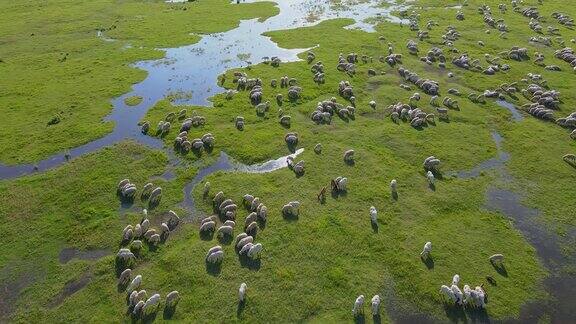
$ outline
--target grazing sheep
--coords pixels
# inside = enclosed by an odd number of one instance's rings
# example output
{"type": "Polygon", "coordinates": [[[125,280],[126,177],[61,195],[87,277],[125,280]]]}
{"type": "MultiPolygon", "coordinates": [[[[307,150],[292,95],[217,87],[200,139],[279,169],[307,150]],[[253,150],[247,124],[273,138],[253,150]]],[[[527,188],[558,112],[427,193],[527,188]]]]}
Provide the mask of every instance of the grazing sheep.
{"type": "Polygon", "coordinates": [[[426,260],[427,259],[429,258],[432,248],[432,243],[430,242],[426,242],[420,255],[422,259],[426,260]]]}
{"type": "Polygon", "coordinates": [[[214,231],[215,229],[216,223],[213,221],[208,221],[204,223],[200,226],[200,231],[201,233],[206,232],[214,231]]]}
{"type": "Polygon", "coordinates": [[[132,271],[131,269],[125,269],[120,275],[118,279],[118,285],[122,286],[127,284],[130,280],[131,279],[132,271]]]}
{"type": "Polygon", "coordinates": [[[169,293],[168,293],[166,297],[166,307],[174,309],[178,303],[180,299],[180,295],[178,291],[173,291],[169,293]]]}
{"type": "Polygon", "coordinates": [[[145,304],[145,301],[140,300],[134,307],[132,314],[136,317],[140,317],[143,308],[145,304]]]}
{"type": "Polygon", "coordinates": [[[155,294],[149,298],[145,303],[145,304],[142,309],[142,314],[145,316],[149,314],[155,313],[158,309],[160,302],[160,296],[159,294],[155,294]]]}
{"type": "Polygon", "coordinates": [[[504,259],[504,255],[502,254],[495,254],[489,257],[489,261],[494,265],[499,265],[503,263],[504,259]]]}
{"type": "Polygon", "coordinates": [[[442,285],[440,289],[440,293],[446,298],[447,298],[453,302],[455,302],[457,301],[457,297],[456,296],[451,288],[445,285],[442,285]]]}
{"type": "Polygon", "coordinates": [[[431,156],[427,158],[426,158],[423,164],[424,169],[427,171],[431,171],[438,172],[438,171],[440,164],[440,160],[434,157],[435,156],[431,156]]]}
{"type": "Polygon", "coordinates": [[[132,225],[127,225],[124,229],[122,235],[122,241],[124,242],[128,242],[132,239],[134,235],[133,233],[133,229],[132,225]]]}
{"type": "Polygon", "coordinates": [[[377,222],[377,211],[375,207],[373,206],[371,206],[370,209],[370,214],[371,222],[374,224],[378,223],[377,222]]]}
{"type": "Polygon", "coordinates": [[[390,184],[391,192],[394,194],[398,193],[397,192],[397,181],[398,180],[394,179],[392,180],[391,180],[390,184]]]}
{"type": "Polygon", "coordinates": [[[134,259],[135,259],[135,257],[133,253],[128,249],[124,248],[121,248],[118,252],[116,258],[121,261],[125,263],[127,263],[134,259]]]}
{"type": "Polygon", "coordinates": [[[354,150],[351,150],[351,149],[344,152],[344,157],[343,155],[344,160],[346,163],[350,163],[354,162],[354,150]]]}
{"type": "Polygon", "coordinates": [[[457,274],[456,274],[453,276],[452,285],[458,285],[460,280],[460,276],[457,274]]]}
{"type": "Polygon", "coordinates": [[[151,244],[155,246],[159,244],[161,240],[161,238],[159,234],[152,234],[148,240],[151,244]]]}
{"type": "Polygon", "coordinates": [[[314,148],[314,152],[317,154],[321,154],[322,150],[322,146],[319,142],[318,144],[316,144],[314,148]]]}
{"type": "Polygon", "coordinates": [[[364,295],[360,295],[356,298],[352,311],[353,316],[356,316],[363,312],[364,295]]]}
{"type": "Polygon", "coordinates": [[[247,287],[246,283],[241,283],[240,287],[239,288],[239,301],[240,303],[244,303],[246,298],[246,293],[247,287]]]}
{"type": "Polygon", "coordinates": [[[252,246],[247,253],[247,256],[251,259],[256,259],[260,257],[261,252],[263,248],[261,243],[257,243],[252,246]]]}
{"type": "Polygon", "coordinates": [[[162,189],[161,187],[157,187],[152,191],[150,195],[149,200],[152,203],[159,204],[162,196],[162,189]]]}
{"type": "MultiPolygon", "coordinates": [[[[146,218],[145,218],[141,221],[140,225],[142,233],[146,233],[148,231],[150,224],[149,220],[146,218]]],[[[147,212],[145,208],[143,211],[143,216],[145,217],[147,216],[147,212]]]]}
{"type": "Polygon", "coordinates": [[[221,236],[228,235],[232,236],[234,230],[232,226],[228,226],[222,225],[224,226],[220,226],[217,231],[217,236],[221,236]]]}
{"type": "Polygon", "coordinates": [[[142,282],[142,277],[141,275],[137,275],[130,283],[127,288],[126,291],[129,293],[131,293],[139,288],[142,282]]]}
{"type": "Polygon", "coordinates": [[[371,306],[372,314],[373,316],[377,316],[379,313],[379,308],[380,306],[381,300],[379,295],[374,295],[372,299],[371,300],[371,306]]]}
{"type": "Polygon", "coordinates": [[[570,165],[574,167],[576,167],[576,155],[572,154],[567,154],[563,156],[563,160],[570,165]]]}
{"type": "Polygon", "coordinates": [[[248,235],[238,241],[236,245],[237,250],[238,249],[242,249],[247,243],[252,243],[253,241],[253,237],[248,235]]]}
{"type": "Polygon", "coordinates": [[[212,222],[216,223],[216,222],[218,219],[219,218],[215,215],[211,215],[213,216],[206,217],[201,220],[200,225],[203,225],[204,223],[212,221],[212,222]]]}
{"type": "Polygon", "coordinates": [[[456,303],[460,305],[464,304],[463,303],[463,294],[462,292],[457,285],[453,284],[450,288],[454,294],[454,295],[456,298],[456,303]]]}
{"type": "Polygon", "coordinates": [[[292,216],[296,217],[299,215],[299,211],[300,203],[297,201],[293,201],[283,206],[282,210],[282,214],[285,216],[292,216]]]}
{"type": "Polygon", "coordinates": [[[141,195],[144,198],[149,196],[154,186],[152,183],[147,183],[143,188],[141,195]]]}
{"type": "Polygon", "coordinates": [[[254,244],[250,242],[245,244],[238,252],[239,255],[243,255],[247,254],[250,249],[251,249],[254,244]]]}
{"type": "Polygon", "coordinates": [[[435,178],[433,173],[430,171],[428,171],[426,175],[428,181],[431,186],[434,185],[435,178]]]}
{"type": "Polygon", "coordinates": [[[248,234],[244,233],[241,233],[237,235],[235,239],[235,245],[237,246],[240,241],[245,238],[248,237],[248,234]]]}
{"type": "Polygon", "coordinates": [[[142,241],[140,240],[133,240],[131,244],[131,250],[138,251],[142,249],[143,245],[142,241]]]}
{"type": "Polygon", "coordinates": [[[285,141],[288,145],[292,146],[296,146],[298,142],[298,134],[296,133],[287,133],[285,136],[285,141]]]}
{"type": "Polygon", "coordinates": [[[216,246],[211,247],[206,254],[206,259],[213,254],[219,251],[222,251],[222,247],[220,245],[216,245],[216,246]]]}

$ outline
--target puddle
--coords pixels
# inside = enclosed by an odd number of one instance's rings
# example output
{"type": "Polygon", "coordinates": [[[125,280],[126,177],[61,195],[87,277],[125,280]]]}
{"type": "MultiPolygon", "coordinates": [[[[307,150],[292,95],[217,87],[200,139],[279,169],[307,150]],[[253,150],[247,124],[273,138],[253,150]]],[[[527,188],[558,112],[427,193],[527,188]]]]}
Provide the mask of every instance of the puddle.
{"type": "MultiPolygon", "coordinates": [[[[35,276],[31,273],[23,272],[17,275],[19,276],[15,280],[4,283],[0,283],[0,323],[9,322],[8,320],[13,313],[16,309],[16,304],[19,297],[22,291],[29,286],[36,280],[35,276]]],[[[5,267],[1,272],[8,271],[5,267]]]]}
{"type": "MultiPolygon", "coordinates": [[[[134,86],[130,92],[112,100],[113,110],[104,120],[114,122],[115,126],[113,132],[101,138],[70,150],[70,158],[72,159],[128,139],[132,139],[146,146],[158,149],[163,148],[163,142],[159,139],[143,135],[138,124],[152,106],[169,94],[193,94],[181,96],[173,103],[211,106],[209,98],[225,90],[217,85],[217,77],[226,70],[261,63],[264,56],[277,56],[284,62],[292,62],[300,59],[296,55],[308,49],[284,49],[262,34],[269,31],[283,30],[315,25],[324,20],[335,18],[351,18],[356,22],[349,27],[372,31],[374,25],[363,21],[368,18],[377,17],[381,20],[388,20],[398,22],[403,20],[391,15],[393,11],[403,7],[392,4],[386,8],[379,6],[392,1],[344,2],[346,6],[332,7],[329,1],[303,0],[284,0],[277,2],[280,13],[261,22],[256,19],[240,21],[239,26],[226,32],[203,35],[201,40],[196,44],[175,48],[163,49],[166,53],[163,59],[138,62],[132,65],[148,72],[147,78],[134,86]],[[128,108],[123,100],[133,96],[139,96],[144,99],[139,105],[128,108]],[[309,20],[312,12],[315,19],[309,20]]],[[[63,152],[38,162],[29,164],[11,165],[0,164],[0,179],[8,179],[47,170],[63,164],[68,160],[63,152]]],[[[103,32],[97,32],[97,36],[105,39],[103,32]]],[[[246,1],[256,2],[265,0],[246,1]]]]}
{"type": "Polygon", "coordinates": [[[507,180],[510,178],[508,174],[505,169],[505,163],[509,161],[510,157],[510,154],[504,151],[501,144],[503,140],[503,138],[500,134],[495,131],[492,131],[491,135],[494,142],[497,148],[498,155],[494,158],[485,161],[481,163],[475,167],[469,170],[464,170],[453,172],[446,172],[447,176],[455,176],[459,178],[466,179],[476,178],[482,174],[482,172],[492,170],[499,170],[501,177],[507,180]]]}
{"type": "Polygon", "coordinates": [[[226,153],[221,152],[219,159],[206,168],[199,170],[194,179],[185,186],[183,190],[184,194],[184,200],[181,204],[182,207],[192,211],[197,212],[194,199],[191,193],[195,186],[208,176],[216,172],[221,171],[248,173],[265,173],[270,172],[287,167],[286,159],[290,156],[295,157],[302,153],[305,150],[302,148],[295,151],[295,153],[285,156],[279,158],[274,160],[270,160],[264,163],[252,165],[246,165],[232,160],[226,153]]]}
{"type": "Polygon", "coordinates": [[[110,250],[103,249],[87,250],[83,251],[75,248],[65,248],[60,251],[59,258],[59,262],[64,265],[73,259],[88,260],[96,260],[111,254],[110,250]]]}
{"type": "Polygon", "coordinates": [[[48,303],[48,307],[52,308],[56,307],[64,302],[66,298],[67,298],[82,289],[90,282],[92,278],[92,274],[84,274],[81,278],[68,282],[64,287],[59,293],[59,294],[52,298],[52,300],[48,303]]]}
{"type": "Polygon", "coordinates": [[[512,120],[516,122],[521,121],[525,118],[524,117],[521,113],[516,107],[515,105],[504,100],[496,100],[496,104],[508,110],[509,110],[512,115],[512,120]]]}

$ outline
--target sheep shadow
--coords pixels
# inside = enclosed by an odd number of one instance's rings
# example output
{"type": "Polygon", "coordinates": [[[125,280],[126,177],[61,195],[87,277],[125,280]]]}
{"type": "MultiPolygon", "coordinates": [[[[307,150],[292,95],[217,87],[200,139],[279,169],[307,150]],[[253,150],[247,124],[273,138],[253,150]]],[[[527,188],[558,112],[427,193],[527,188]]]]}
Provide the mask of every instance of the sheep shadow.
{"type": "Polygon", "coordinates": [[[392,192],[392,199],[396,201],[398,201],[398,193],[396,192],[392,192]]]}
{"type": "Polygon", "coordinates": [[[454,303],[452,303],[444,302],[443,305],[446,316],[450,319],[450,321],[454,323],[463,322],[463,323],[467,322],[467,317],[464,308],[454,303]]]}
{"type": "Polygon", "coordinates": [[[159,206],[160,202],[161,201],[153,200],[155,201],[150,200],[148,203],[148,208],[149,210],[153,210],[157,207],[159,206]]]}
{"type": "Polygon", "coordinates": [[[149,314],[143,316],[142,319],[142,323],[153,323],[156,319],[158,312],[158,310],[155,310],[155,311],[149,314]]]}
{"type": "Polygon", "coordinates": [[[239,301],[237,307],[236,315],[238,319],[239,318],[240,318],[246,306],[246,302],[244,301],[239,301]]]}
{"type": "Polygon", "coordinates": [[[292,153],[295,153],[297,145],[298,144],[288,144],[287,142],[287,146],[288,150],[292,153]]]}
{"type": "Polygon", "coordinates": [[[263,230],[266,228],[266,224],[267,224],[266,220],[260,219],[261,218],[257,219],[257,222],[260,229],[263,230]]]}
{"type": "Polygon", "coordinates": [[[347,192],[346,191],[336,190],[332,190],[331,195],[333,199],[338,199],[340,197],[345,197],[347,196],[347,192]]]}
{"type": "Polygon", "coordinates": [[[115,263],[115,267],[116,277],[118,278],[120,275],[124,270],[129,268],[132,269],[132,267],[130,267],[134,264],[131,262],[126,262],[120,259],[116,258],[115,263]]]}
{"type": "Polygon", "coordinates": [[[493,267],[500,275],[504,277],[508,277],[508,273],[506,268],[504,264],[496,265],[498,264],[491,263],[493,267]]]}
{"type": "Polygon", "coordinates": [[[436,190],[436,185],[433,183],[429,183],[428,187],[429,187],[430,190],[435,192],[436,190]]]}
{"type": "Polygon", "coordinates": [[[380,314],[376,314],[372,316],[373,322],[376,324],[381,324],[382,322],[380,314]]]}
{"type": "Polygon", "coordinates": [[[245,255],[239,255],[238,257],[240,265],[253,271],[258,271],[261,267],[261,260],[260,258],[256,259],[252,259],[245,255]]]}
{"type": "Polygon", "coordinates": [[[172,318],[176,310],[176,306],[165,306],[164,310],[163,311],[163,319],[167,320],[172,318]]]}
{"type": "Polygon", "coordinates": [[[213,276],[218,276],[221,272],[221,262],[213,263],[211,263],[207,261],[205,261],[205,265],[206,271],[207,273],[213,276]]]}
{"type": "Polygon", "coordinates": [[[219,243],[223,244],[224,245],[230,245],[233,240],[233,237],[230,235],[222,235],[217,237],[219,243]]]}
{"type": "Polygon", "coordinates": [[[362,313],[357,315],[354,318],[354,323],[359,324],[364,324],[366,322],[365,315],[362,313]]]}
{"type": "Polygon", "coordinates": [[[421,259],[422,263],[426,266],[428,270],[432,270],[434,267],[434,261],[432,257],[430,255],[429,257],[425,259],[421,257],[421,259]]]}
{"type": "Polygon", "coordinates": [[[284,220],[289,221],[298,221],[299,217],[297,214],[288,213],[283,213],[282,215],[284,219],[284,220]]]}
{"type": "Polygon", "coordinates": [[[377,234],[379,231],[379,227],[377,222],[373,222],[372,220],[371,225],[373,232],[377,234]]]}
{"type": "Polygon", "coordinates": [[[346,160],[344,161],[346,165],[350,166],[354,166],[355,165],[355,161],[353,160],[346,160]]]}
{"type": "Polygon", "coordinates": [[[211,241],[214,237],[214,231],[212,230],[208,231],[204,231],[200,232],[200,236],[201,240],[206,241],[211,241]]]}

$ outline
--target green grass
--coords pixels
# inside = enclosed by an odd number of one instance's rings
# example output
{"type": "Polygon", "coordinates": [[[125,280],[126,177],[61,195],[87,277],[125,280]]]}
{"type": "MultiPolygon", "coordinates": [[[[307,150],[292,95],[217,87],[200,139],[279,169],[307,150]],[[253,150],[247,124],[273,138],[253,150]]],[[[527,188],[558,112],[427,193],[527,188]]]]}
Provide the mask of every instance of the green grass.
{"type": "Polygon", "coordinates": [[[136,106],[140,104],[142,102],[143,98],[140,96],[131,96],[133,97],[129,97],[124,100],[125,104],[129,106],[136,106]]]}
{"type": "MultiPolygon", "coordinates": [[[[449,79],[446,71],[425,65],[405,50],[406,39],[416,39],[414,31],[391,23],[382,23],[375,34],[343,29],[351,20],[330,20],[313,27],[268,34],[284,48],[303,48],[319,45],[314,51],[327,70],[325,85],[314,85],[307,62],[282,63],[279,68],[261,64],[242,71],[263,79],[264,98],[273,104],[266,117],[257,116],[244,91],[227,101],[222,94],[213,97],[214,108],[185,107],[207,118],[207,125],[191,130],[191,139],[210,132],[217,138],[214,152],[181,156],[187,162],[177,169],[174,181],[159,180],[167,162],[165,154],[127,142],[78,159],[48,173],[0,182],[0,226],[5,243],[0,250],[0,282],[12,282],[24,274],[34,279],[18,299],[14,322],[46,322],[128,322],[124,294],[116,291],[113,255],[97,261],[74,261],[59,265],[58,252],[64,247],[117,249],[122,228],[139,220],[140,200],[128,213],[120,215],[115,186],[120,179],[128,177],[140,187],[150,180],[164,189],[162,205],[150,215],[156,224],[168,208],[194,220],[180,226],[156,252],[145,249],[134,270],[144,277],[143,288],[150,293],[177,290],[183,295],[173,319],[184,322],[350,322],[353,300],[361,293],[369,299],[379,293],[386,304],[397,305],[403,313],[427,313],[443,322],[454,317],[446,312],[438,291],[440,284],[448,284],[456,272],[462,277],[462,284],[479,285],[492,275],[498,286],[485,285],[490,298],[486,313],[494,321],[518,316],[524,303],[549,296],[540,288],[547,273],[530,244],[505,216],[485,209],[486,191],[491,185],[511,189],[525,196],[525,204],[541,210],[541,224],[564,236],[576,222],[573,212],[576,204],[572,190],[576,172],[560,159],[565,153],[576,153],[576,146],[564,128],[528,116],[521,122],[511,122],[509,112],[488,99],[486,104],[472,104],[465,95],[522,79],[527,72],[542,73],[551,88],[561,90],[563,103],[557,117],[568,115],[576,103],[570,66],[552,57],[554,49],[529,44],[528,19],[510,10],[500,15],[497,1],[469,1],[464,22],[455,20],[455,11],[441,7],[460,3],[419,0],[422,28],[430,18],[441,24],[430,32],[432,39],[418,43],[422,54],[439,43],[446,26],[454,25],[462,35],[455,47],[483,61],[484,52],[497,53],[517,44],[546,55],[545,63],[561,65],[563,72],[548,72],[530,62],[507,62],[513,69],[490,77],[448,65],[455,78],[449,79]],[[298,179],[288,168],[265,174],[216,173],[203,180],[211,182],[212,194],[221,190],[238,203],[246,192],[260,197],[269,210],[268,222],[255,239],[265,246],[259,270],[242,266],[230,245],[224,245],[225,257],[220,274],[207,273],[203,259],[208,248],[218,244],[216,240],[204,241],[198,235],[198,217],[211,213],[211,202],[201,197],[203,182],[193,192],[199,210],[189,213],[179,208],[183,187],[200,168],[214,161],[222,150],[243,163],[252,164],[289,154],[283,138],[287,132],[298,132],[304,152],[296,158],[306,160],[306,174],[298,179]],[[440,122],[419,131],[404,123],[392,124],[385,107],[399,101],[406,102],[415,91],[401,90],[398,70],[378,61],[378,57],[386,53],[389,41],[403,57],[403,65],[423,77],[439,80],[443,95],[451,87],[461,91],[460,111],[450,111],[450,122],[440,122]],[[490,132],[497,131],[504,136],[503,148],[512,155],[506,166],[514,181],[504,183],[496,171],[487,171],[473,180],[447,177],[437,181],[435,192],[429,189],[420,163],[431,154],[441,159],[443,172],[469,169],[498,154],[490,132]],[[314,125],[309,117],[317,102],[337,96],[337,82],[349,79],[357,97],[356,119],[346,122],[335,117],[332,125],[314,125]],[[301,100],[276,105],[275,95],[288,90],[269,87],[270,80],[286,75],[297,78],[304,91],[301,100]],[[489,35],[476,8],[481,3],[490,3],[495,18],[503,17],[511,29],[504,41],[494,29],[489,35]],[[350,77],[335,70],[339,53],[356,52],[374,57],[373,63],[357,65],[357,75],[350,77]],[[348,194],[318,204],[315,194],[335,176],[349,177],[348,194]],[[54,309],[48,306],[68,281],[86,273],[93,275],[90,283],[54,309]],[[294,199],[302,203],[299,220],[285,220],[280,213],[282,205],[294,199]],[[498,274],[486,259],[495,252],[506,255],[507,276],[498,274]],[[425,241],[433,242],[434,268],[428,269],[418,256],[425,241]],[[248,283],[248,304],[238,313],[236,295],[240,282],[248,283]],[[277,113],[280,108],[292,117],[292,127],[286,130],[278,122],[277,113]],[[379,226],[377,233],[370,227],[369,206],[378,208],[379,226]],[[350,167],[341,161],[344,150],[356,150],[356,164],[350,167]],[[390,198],[389,180],[399,179],[399,200],[390,198]],[[235,116],[245,116],[246,128],[239,132],[234,125],[235,116]],[[317,142],[325,148],[319,156],[312,151],[317,142]],[[368,78],[368,67],[384,73],[368,78]],[[376,112],[367,105],[370,99],[378,102],[376,112]],[[33,235],[21,235],[24,227],[35,231],[33,235]],[[484,40],[486,47],[477,46],[477,40],[484,40]]],[[[106,36],[157,46],[167,38],[177,44],[196,41],[183,34],[158,31],[152,27],[168,15],[185,15],[204,6],[202,1],[190,4],[169,6],[163,12],[142,14],[142,5],[160,6],[156,3],[122,4],[127,13],[106,36]]],[[[152,108],[144,119],[155,125],[169,113],[181,110],[167,98],[152,108]]],[[[561,1],[550,0],[538,10],[547,17],[555,10],[576,14],[561,1]]],[[[420,104],[426,112],[434,112],[425,94],[420,104]]],[[[238,215],[237,235],[248,212],[243,210],[238,215]]],[[[382,309],[382,322],[390,322],[395,315],[382,309]]],[[[169,149],[176,134],[175,129],[164,138],[169,149]]],[[[561,28],[564,39],[574,38],[574,31],[561,28]]],[[[567,258],[574,254],[573,246],[562,245],[567,258]]],[[[230,70],[224,87],[234,89],[230,70]]],[[[198,27],[192,21],[178,22],[189,29],[198,27]]],[[[12,134],[6,141],[19,141],[12,134]]],[[[574,271],[569,264],[564,271],[574,271]]]]}

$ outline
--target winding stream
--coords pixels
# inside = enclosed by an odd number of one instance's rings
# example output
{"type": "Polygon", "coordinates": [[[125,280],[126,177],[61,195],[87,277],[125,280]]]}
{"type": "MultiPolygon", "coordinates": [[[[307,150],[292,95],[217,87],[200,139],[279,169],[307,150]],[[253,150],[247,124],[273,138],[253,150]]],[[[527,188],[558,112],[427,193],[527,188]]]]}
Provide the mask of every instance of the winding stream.
{"type": "MultiPolygon", "coordinates": [[[[347,6],[332,7],[330,1],[302,0],[283,0],[276,3],[280,10],[279,14],[263,21],[252,19],[240,21],[238,28],[220,33],[203,35],[199,42],[188,46],[163,49],[166,53],[163,59],[138,62],[132,65],[148,72],[147,78],[132,87],[130,92],[112,100],[113,110],[104,120],[114,122],[115,126],[113,132],[105,136],[70,150],[67,154],[59,153],[33,164],[7,165],[0,164],[0,179],[9,179],[54,168],[72,159],[128,139],[134,140],[151,148],[159,149],[163,147],[162,140],[141,134],[138,123],[158,101],[169,95],[175,95],[178,99],[174,103],[210,106],[209,98],[226,90],[217,85],[217,77],[225,71],[263,62],[263,57],[277,56],[284,62],[299,61],[298,54],[308,49],[283,49],[262,33],[271,31],[284,30],[315,25],[324,20],[336,18],[351,18],[356,22],[346,28],[359,28],[366,31],[373,31],[374,23],[363,22],[368,18],[384,19],[399,22],[399,18],[392,16],[391,12],[403,7],[391,4],[387,7],[379,6],[394,0],[388,0],[361,2],[356,1],[344,2],[347,6]],[[128,107],[124,102],[125,98],[139,96],[144,99],[139,105],[128,107]]],[[[106,41],[112,41],[101,34],[96,35],[106,41]]],[[[250,0],[249,2],[257,2],[266,0],[250,0]]]]}

